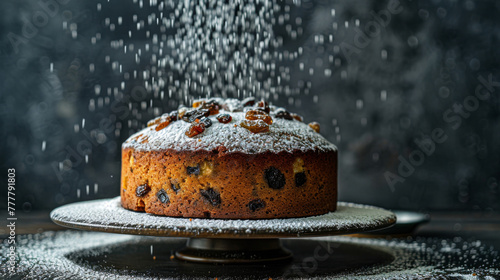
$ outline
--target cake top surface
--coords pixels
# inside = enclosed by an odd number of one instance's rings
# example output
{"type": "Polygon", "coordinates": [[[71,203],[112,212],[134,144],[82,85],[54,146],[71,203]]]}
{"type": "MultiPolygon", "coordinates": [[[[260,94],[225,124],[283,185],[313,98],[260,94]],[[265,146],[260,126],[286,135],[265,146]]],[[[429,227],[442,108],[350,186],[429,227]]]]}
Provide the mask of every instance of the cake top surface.
{"type": "Polygon", "coordinates": [[[256,154],[270,152],[275,153],[300,151],[304,152],[311,151],[335,151],[336,147],[317,132],[320,125],[316,123],[304,124],[300,116],[288,112],[282,108],[277,108],[262,101],[258,102],[252,99],[239,100],[215,98],[195,101],[193,108],[181,108],[177,111],[163,115],[149,122],[147,127],[129,137],[121,147],[145,151],[171,150],[182,151],[211,151],[216,150],[226,153],[233,153],[256,154]]]}

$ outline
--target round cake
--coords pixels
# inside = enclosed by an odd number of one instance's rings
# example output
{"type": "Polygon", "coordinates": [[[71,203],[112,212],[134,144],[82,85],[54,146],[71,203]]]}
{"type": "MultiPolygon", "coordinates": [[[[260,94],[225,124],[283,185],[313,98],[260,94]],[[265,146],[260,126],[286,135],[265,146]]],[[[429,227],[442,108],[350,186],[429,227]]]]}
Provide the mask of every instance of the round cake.
{"type": "Polygon", "coordinates": [[[319,123],[305,124],[300,116],[251,98],[242,100],[213,98],[195,101],[192,108],[181,107],[176,111],[165,114],[149,122],[147,127],[131,136],[122,145],[121,203],[124,208],[160,215],[176,217],[246,219],[301,217],[324,214],[336,210],[337,196],[337,148],[319,134],[319,123]]]}

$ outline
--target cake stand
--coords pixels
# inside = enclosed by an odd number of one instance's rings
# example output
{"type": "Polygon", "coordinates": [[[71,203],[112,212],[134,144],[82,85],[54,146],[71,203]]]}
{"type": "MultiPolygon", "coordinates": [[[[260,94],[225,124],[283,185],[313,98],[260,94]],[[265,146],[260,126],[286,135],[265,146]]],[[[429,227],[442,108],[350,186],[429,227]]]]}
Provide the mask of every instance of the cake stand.
{"type": "Polygon", "coordinates": [[[325,236],[330,235],[339,235],[372,231],[388,227],[396,223],[396,217],[392,212],[376,207],[342,202],[338,202],[337,211],[322,215],[299,218],[246,220],[179,218],[160,216],[124,209],[120,204],[120,197],[80,202],[62,206],[52,211],[50,216],[55,223],[70,228],[115,233],[168,237],[185,237],[189,238],[185,247],[175,252],[175,258],[187,261],[209,263],[252,263],[282,261],[291,260],[292,253],[281,245],[280,238],[325,236]]]}

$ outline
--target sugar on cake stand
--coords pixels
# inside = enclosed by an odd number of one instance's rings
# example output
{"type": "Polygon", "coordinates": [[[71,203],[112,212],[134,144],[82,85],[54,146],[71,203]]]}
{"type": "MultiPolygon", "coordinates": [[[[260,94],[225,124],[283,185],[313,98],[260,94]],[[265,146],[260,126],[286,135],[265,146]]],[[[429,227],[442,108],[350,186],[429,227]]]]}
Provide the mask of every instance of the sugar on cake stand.
{"type": "Polygon", "coordinates": [[[279,261],[285,261],[291,259],[293,253],[281,246],[280,238],[314,237],[334,235],[339,235],[372,231],[388,227],[396,223],[396,216],[391,212],[378,207],[342,202],[338,202],[337,211],[322,215],[299,218],[277,219],[241,220],[186,218],[178,218],[152,215],[142,212],[135,212],[122,208],[120,204],[120,197],[80,202],[62,206],[52,211],[50,216],[55,223],[67,227],[76,229],[148,236],[173,237],[187,237],[188,241],[185,247],[175,252],[176,258],[187,261],[210,263],[253,263],[279,261]]]}

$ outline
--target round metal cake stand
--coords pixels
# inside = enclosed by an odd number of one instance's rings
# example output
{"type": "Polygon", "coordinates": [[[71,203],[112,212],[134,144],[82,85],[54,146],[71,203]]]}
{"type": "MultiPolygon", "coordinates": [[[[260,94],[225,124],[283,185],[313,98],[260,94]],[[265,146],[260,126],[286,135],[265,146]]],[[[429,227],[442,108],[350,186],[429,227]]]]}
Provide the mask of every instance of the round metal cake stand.
{"type": "Polygon", "coordinates": [[[165,217],[127,210],[121,207],[119,197],[113,198],[73,203],[57,208],[51,212],[51,219],[57,224],[70,228],[115,233],[170,237],[189,237],[186,246],[175,252],[175,257],[181,260],[206,263],[241,263],[284,262],[292,259],[292,252],[282,247],[280,238],[338,235],[357,233],[377,230],[391,226],[396,222],[396,217],[392,212],[376,207],[342,202],[338,202],[337,211],[322,215],[300,218],[249,220],[235,220],[165,217]]]}

